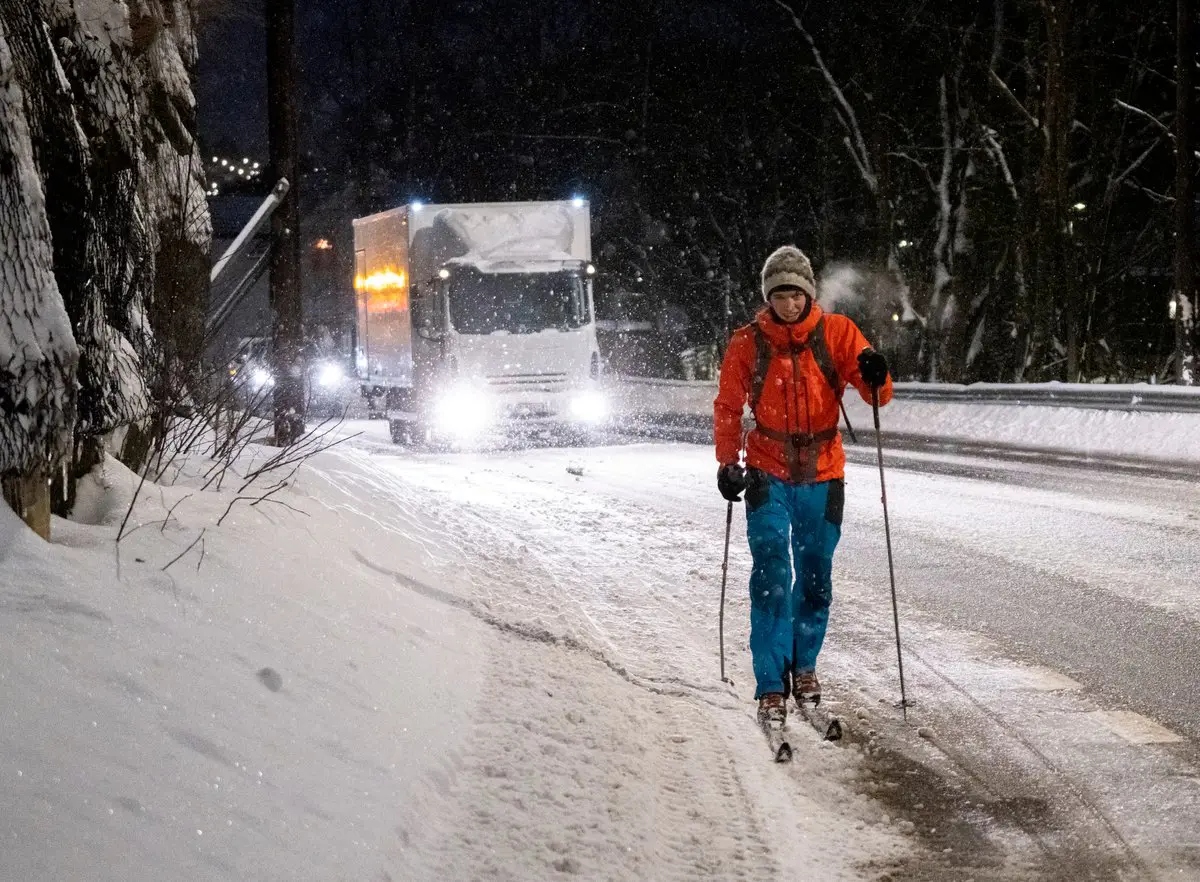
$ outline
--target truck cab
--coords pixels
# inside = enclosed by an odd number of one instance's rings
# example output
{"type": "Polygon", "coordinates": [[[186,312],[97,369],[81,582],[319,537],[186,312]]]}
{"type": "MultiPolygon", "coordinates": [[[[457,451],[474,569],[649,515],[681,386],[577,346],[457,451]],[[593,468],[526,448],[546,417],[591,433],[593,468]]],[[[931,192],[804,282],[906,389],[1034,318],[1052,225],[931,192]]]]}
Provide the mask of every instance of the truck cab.
{"type": "Polygon", "coordinates": [[[590,261],[590,223],[586,203],[578,202],[506,203],[411,208],[355,221],[356,243],[361,243],[359,277],[360,373],[368,400],[403,403],[403,412],[389,415],[394,441],[415,438],[453,443],[468,443],[547,430],[586,436],[606,423],[609,408],[600,387],[602,364],[596,336],[593,288],[594,267],[590,261]]]}

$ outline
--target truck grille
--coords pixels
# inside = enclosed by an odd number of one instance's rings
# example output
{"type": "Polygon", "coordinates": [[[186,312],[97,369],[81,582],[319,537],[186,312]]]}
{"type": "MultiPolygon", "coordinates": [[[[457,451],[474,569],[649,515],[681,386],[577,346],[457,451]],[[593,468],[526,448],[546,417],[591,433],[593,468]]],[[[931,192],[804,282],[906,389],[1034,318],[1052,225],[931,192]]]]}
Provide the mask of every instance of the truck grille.
{"type": "Polygon", "coordinates": [[[555,392],[563,390],[567,385],[568,375],[564,373],[546,373],[542,374],[524,374],[496,375],[485,377],[489,386],[499,391],[510,391],[555,392]]]}

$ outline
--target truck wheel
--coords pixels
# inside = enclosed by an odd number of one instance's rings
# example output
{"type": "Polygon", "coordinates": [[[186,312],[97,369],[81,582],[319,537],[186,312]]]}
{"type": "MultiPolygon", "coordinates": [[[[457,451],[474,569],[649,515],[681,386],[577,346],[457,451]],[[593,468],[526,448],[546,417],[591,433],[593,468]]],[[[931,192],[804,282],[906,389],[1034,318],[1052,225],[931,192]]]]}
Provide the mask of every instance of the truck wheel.
{"type": "Polygon", "coordinates": [[[412,425],[408,421],[393,418],[389,420],[389,427],[391,439],[394,444],[402,444],[407,445],[411,443],[413,439],[412,434],[412,425]]]}
{"type": "Polygon", "coordinates": [[[392,387],[387,390],[385,397],[385,409],[392,410],[406,411],[411,410],[413,403],[412,389],[405,388],[392,387]]]}

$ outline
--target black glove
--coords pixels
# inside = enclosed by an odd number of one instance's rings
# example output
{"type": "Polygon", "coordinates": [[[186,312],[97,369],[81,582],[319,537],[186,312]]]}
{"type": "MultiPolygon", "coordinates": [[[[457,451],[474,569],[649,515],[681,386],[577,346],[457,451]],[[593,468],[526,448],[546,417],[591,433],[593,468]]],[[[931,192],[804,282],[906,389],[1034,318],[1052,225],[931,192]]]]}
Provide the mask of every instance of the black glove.
{"type": "Polygon", "coordinates": [[[886,384],[888,377],[888,367],[886,359],[879,353],[872,349],[868,348],[860,352],[857,359],[861,376],[864,382],[873,389],[877,389],[886,384]]]}
{"type": "Polygon", "coordinates": [[[722,496],[730,502],[740,501],[740,494],[745,490],[746,484],[745,474],[741,465],[737,463],[731,463],[723,466],[719,469],[717,477],[718,488],[722,496]]]}

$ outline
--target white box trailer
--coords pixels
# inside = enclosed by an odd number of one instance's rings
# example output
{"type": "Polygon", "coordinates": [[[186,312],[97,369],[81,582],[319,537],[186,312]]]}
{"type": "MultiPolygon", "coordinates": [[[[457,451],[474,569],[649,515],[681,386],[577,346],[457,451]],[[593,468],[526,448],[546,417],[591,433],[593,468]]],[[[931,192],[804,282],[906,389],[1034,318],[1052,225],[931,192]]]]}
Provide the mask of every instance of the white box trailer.
{"type": "Polygon", "coordinates": [[[389,417],[394,441],[412,438],[464,441],[536,427],[566,428],[580,433],[597,427],[607,419],[608,407],[600,388],[601,361],[595,331],[589,207],[585,200],[445,205],[411,204],[354,221],[357,330],[356,369],[371,412],[389,417]]]}

